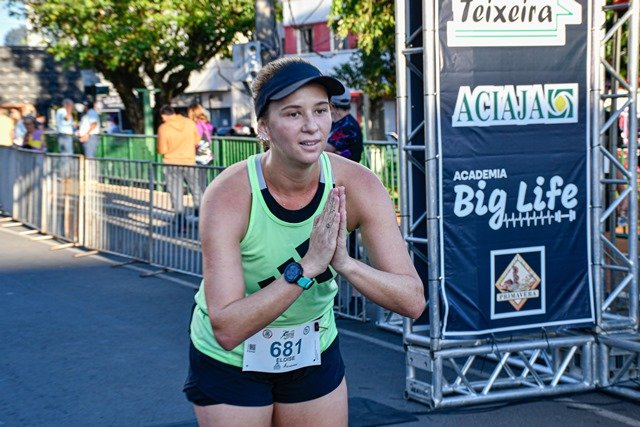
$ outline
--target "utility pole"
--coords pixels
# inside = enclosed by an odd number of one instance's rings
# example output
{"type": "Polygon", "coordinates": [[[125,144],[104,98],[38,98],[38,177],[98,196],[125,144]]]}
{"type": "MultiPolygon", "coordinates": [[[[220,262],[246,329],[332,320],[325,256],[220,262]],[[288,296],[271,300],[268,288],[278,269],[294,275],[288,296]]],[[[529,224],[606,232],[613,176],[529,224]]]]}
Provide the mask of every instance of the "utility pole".
{"type": "Polygon", "coordinates": [[[277,28],[275,8],[273,0],[255,0],[256,41],[260,42],[262,63],[264,65],[278,58],[282,55],[282,48],[279,34],[277,28]]]}

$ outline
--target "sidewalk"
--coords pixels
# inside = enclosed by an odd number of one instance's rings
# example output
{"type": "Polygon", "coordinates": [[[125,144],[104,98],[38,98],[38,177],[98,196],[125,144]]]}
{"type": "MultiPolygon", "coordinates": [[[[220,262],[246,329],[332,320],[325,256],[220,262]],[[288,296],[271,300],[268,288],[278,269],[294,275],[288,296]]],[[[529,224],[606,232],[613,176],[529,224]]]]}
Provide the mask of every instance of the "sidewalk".
{"type": "MultiPolygon", "coordinates": [[[[197,278],[172,274],[140,278],[140,272],[152,269],[140,263],[112,268],[114,263],[127,260],[104,256],[73,257],[84,252],[78,249],[51,250],[55,241],[31,241],[31,235],[20,235],[24,227],[0,228],[0,322],[2,333],[0,341],[0,426],[111,426],[192,427],[196,425],[191,407],[182,395],[181,388],[187,369],[187,330],[197,278]]],[[[394,425],[411,427],[428,425],[449,426],[483,425],[500,426],[575,425],[640,426],[640,405],[600,393],[594,393],[431,412],[424,405],[403,399],[405,367],[401,336],[380,330],[372,323],[339,320],[341,346],[346,366],[350,400],[350,426],[394,425]]]]}

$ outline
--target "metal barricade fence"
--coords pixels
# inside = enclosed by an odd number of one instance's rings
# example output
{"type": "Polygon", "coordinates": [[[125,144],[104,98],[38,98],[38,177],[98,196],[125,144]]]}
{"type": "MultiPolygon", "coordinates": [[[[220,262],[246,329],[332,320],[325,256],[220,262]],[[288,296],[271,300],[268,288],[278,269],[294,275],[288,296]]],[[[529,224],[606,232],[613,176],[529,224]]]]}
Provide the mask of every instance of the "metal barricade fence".
{"type": "Polygon", "coordinates": [[[13,204],[12,213],[15,218],[19,218],[21,222],[32,227],[40,228],[42,222],[43,198],[43,173],[44,155],[29,150],[17,149],[15,151],[16,172],[13,184],[13,204]]]}
{"type": "Polygon", "coordinates": [[[81,239],[82,207],[82,195],[81,191],[82,173],[82,166],[81,157],[73,155],[47,154],[43,159],[43,174],[41,183],[42,217],[40,224],[40,230],[45,233],[70,242],[79,243],[81,239]]]}
{"type": "Polygon", "coordinates": [[[146,262],[150,261],[149,242],[150,204],[151,193],[150,180],[152,174],[150,162],[113,159],[86,159],[85,163],[84,246],[104,252],[128,257],[132,259],[146,262]]]}
{"type": "MultiPolygon", "coordinates": [[[[84,157],[53,154],[44,155],[23,150],[7,148],[0,151],[0,201],[3,211],[33,227],[71,242],[107,253],[124,256],[161,268],[198,276],[202,275],[201,249],[198,226],[199,208],[199,196],[194,200],[193,194],[202,195],[207,184],[226,166],[175,166],[143,160],[108,158],[83,159],[84,157]]],[[[394,198],[398,188],[395,174],[396,145],[391,143],[376,143],[365,149],[363,163],[373,169],[394,198]]],[[[339,292],[335,300],[335,309],[338,316],[363,321],[367,320],[367,300],[339,277],[339,292]]],[[[261,148],[252,138],[245,141],[228,140],[220,151],[228,153],[220,158],[226,161],[239,161],[261,148]]],[[[359,230],[355,230],[349,238],[349,250],[357,259],[367,260],[361,242],[359,230]]]]}
{"type": "Polygon", "coordinates": [[[214,168],[201,166],[181,166],[156,163],[152,166],[162,172],[153,175],[161,177],[152,183],[152,197],[150,205],[152,214],[150,248],[151,257],[150,261],[152,265],[194,275],[202,275],[202,266],[201,247],[199,231],[199,210],[201,198],[204,191],[214,175],[214,168]]]}
{"type": "Polygon", "coordinates": [[[0,146],[0,210],[13,217],[14,193],[14,189],[17,178],[17,170],[18,166],[17,161],[18,152],[9,147],[0,146]]]}

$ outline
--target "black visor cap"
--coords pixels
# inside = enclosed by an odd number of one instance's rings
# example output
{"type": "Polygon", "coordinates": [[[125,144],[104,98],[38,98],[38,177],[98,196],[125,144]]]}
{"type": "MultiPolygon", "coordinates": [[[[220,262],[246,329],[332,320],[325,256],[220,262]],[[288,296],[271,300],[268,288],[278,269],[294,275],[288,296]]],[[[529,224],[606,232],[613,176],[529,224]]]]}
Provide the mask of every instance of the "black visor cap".
{"type": "Polygon", "coordinates": [[[288,96],[300,88],[310,83],[319,83],[326,89],[329,97],[341,94],[345,92],[345,88],[339,80],[329,76],[325,76],[314,66],[308,63],[300,62],[293,62],[286,65],[272,76],[262,87],[256,98],[254,106],[257,117],[260,118],[265,113],[267,106],[270,101],[279,100],[288,96]]]}

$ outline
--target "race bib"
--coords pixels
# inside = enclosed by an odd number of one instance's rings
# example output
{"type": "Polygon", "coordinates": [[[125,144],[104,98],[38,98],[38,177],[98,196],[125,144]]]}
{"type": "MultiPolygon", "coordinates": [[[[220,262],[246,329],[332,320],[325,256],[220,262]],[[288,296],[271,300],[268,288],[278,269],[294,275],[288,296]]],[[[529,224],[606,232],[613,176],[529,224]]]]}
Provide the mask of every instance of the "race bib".
{"type": "Polygon", "coordinates": [[[243,371],[253,371],[273,373],[286,372],[308,366],[321,364],[319,322],[313,321],[306,324],[282,328],[265,328],[246,340],[244,344],[243,371]]]}

